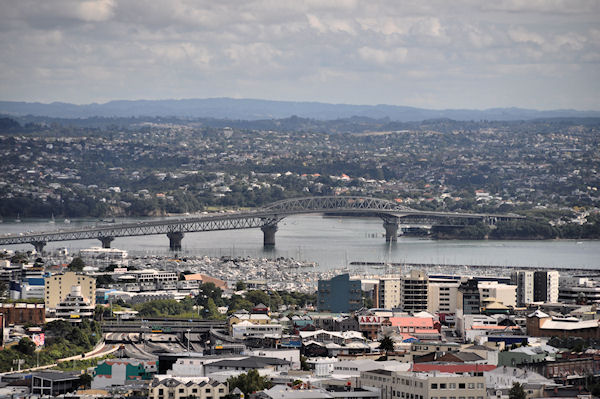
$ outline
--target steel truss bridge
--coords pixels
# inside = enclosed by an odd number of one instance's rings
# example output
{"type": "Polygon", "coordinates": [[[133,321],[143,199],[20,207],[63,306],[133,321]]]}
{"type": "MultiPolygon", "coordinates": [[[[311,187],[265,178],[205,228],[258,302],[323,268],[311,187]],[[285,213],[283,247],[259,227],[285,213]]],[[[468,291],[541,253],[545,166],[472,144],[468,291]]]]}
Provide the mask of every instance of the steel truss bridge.
{"type": "Polygon", "coordinates": [[[56,241],[99,239],[104,248],[109,248],[112,241],[117,237],[121,237],[166,234],[169,239],[171,249],[176,250],[180,249],[184,233],[209,231],[260,228],[264,235],[263,245],[274,246],[278,222],[290,215],[322,213],[347,216],[351,215],[374,216],[382,219],[386,234],[386,241],[397,241],[399,224],[439,224],[441,220],[455,224],[460,220],[480,221],[492,225],[500,220],[523,219],[524,217],[516,215],[486,214],[446,212],[435,212],[416,210],[389,200],[368,197],[350,196],[323,196],[298,198],[279,201],[257,210],[211,214],[194,217],[120,224],[106,224],[42,232],[11,234],[0,237],[0,245],[23,244],[32,244],[38,252],[42,251],[47,242],[56,241]]]}

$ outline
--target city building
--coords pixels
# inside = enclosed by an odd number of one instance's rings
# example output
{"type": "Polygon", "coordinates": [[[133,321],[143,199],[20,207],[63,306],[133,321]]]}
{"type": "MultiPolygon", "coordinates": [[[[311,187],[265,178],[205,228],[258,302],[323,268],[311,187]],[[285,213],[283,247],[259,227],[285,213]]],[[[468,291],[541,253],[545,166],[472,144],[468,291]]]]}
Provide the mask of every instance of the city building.
{"type": "Polygon", "coordinates": [[[111,264],[120,265],[127,265],[127,259],[128,255],[127,251],[114,248],[91,247],[91,248],[80,250],[79,255],[84,261],[86,265],[101,266],[107,266],[111,264]]]}
{"type": "Polygon", "coordinates": [[[0,303],[0,314],[3,315],[5,324],[9,325],[13,324],[20,325],[28,323],[39,324],[45,324],[45,308],[44,304],[16,303],[0,303]]]}
{"type": "Polygon", "coordinates": [[[588,320],[580,320],[574,317],[553,317],[537,309],[535,312],[527,316],[527,335],[534,337],[575,337],[584,339],[588,339],[592,338],[596,339],[600,339],[600,321],[596,319],[588,320]]]}
{"type": "Polygon", "coordinates": [[[83,319],[89,319],[93,318],[95,307],[91,305],[91,300],[83,296],[81,286],[71,286],[71,292],[55,307],[55,317],[67,320],[71,322],[79,322],[83,319]]]}
{"type": "Polygon", "coordinates": [[[200,284],[211,283],[215,284],[215,286],[224,290],[227,289],[227,283],[224,281],[204,274],[198,273],[193,274],[188,274],[184,276],[185,280],[190,282],[193,281],[199,282],[200,284]]]}
{"type": "Polygon", "coordinates": [[[517,286],[517,306],[522,307],[534,302],[534,271],[517,271],[511,273],[511,283],[517,286]]]}
{"type": "Polygon", "coordinates": [[[483,372],[462,373],[442,372],[398,372],[389,370],[378,369],[374,370],[361,372],[360,381],[361,387],[372,387],[380,389],[380,399],[402,398],[407,399],[437,399],[442,397],[451,398],[464,398],[483,399],[487,397],[483,372]]]}
{"type": "Polygon", "coordinates": [[[430,280],[428,287],[428,302],[427,311],[431,313],[448,315],[449,314],[454,314],[457,308],[458,292],[458,288],[461,283],[457,281],[449,282],[431,282],[430,280]]]}
{"type": "Polygon", "coordinates": [[[255,324],[247,320],[245,320],[232,325],[232,337],[237,339],[256,338],[281,338],[283,328],[281,324],[255,324]]]}
{"type": "Polygon", "coordinates": [[[111,386],[120,386],[132,381],[147,381],[152,379],[153,374],[157,372],[157,361],[153,360],[125,359],[122,358],[118,359],[107,359],[100,361],[94,370],[93,379],[91,386],[92,389],[100,389],[111,386]]]}
{"type": "Polygon", "coordinates": [[[42,396],[56,396],[68,393],[76,390],[79,385],[80,375],[73,373],[54,371],[42,371],[33,373],[31,379],[31,394],[42,396]]]}
{"type": "Polygon", "coordinates": [[[481,305],[480,300],[480,293],[478,287],[478,281],[474,279],[470,279],[461,283],[458,288],[457,299],[457,309],[461,310],[461,314],[479,314],[481,305]]]}
{"type": "Polygon", "coordinates": [[[517,285],[509,285],[486,281],[478,281],[478,287],[480,294],[480,301],[482,302],[491,298],[507,307],[516,307],[517,289],[517,285]]]}
{"type": "Polygon", "coordinates": [[[205,377],[185,377],[166,375],[155,375],[150,385],[148,399],[186,399],[192,397],[199,399],[221,399],[228,395],[229,391],[226,383],[222,383],[205,377]]]}
{"type": "Polygon", "coordinates": [[[401,292],[401,308],[406,312],[415,313],[428,310],[428,285],[429,283],[427,274],[423,271],[417,270],[411,270],[410,272],[402,277],[401,292]]]}
{"type": "Polygon", "coordinates": [[[534,302],[547,302],[554,303],[558,302],[559,294],[559,281],[560,275],[558,271],[534,271],[534,302]]]}
{"type": "Polygon", "coordinates": [[[401,299],[402,279],[399,277],[389,277],[380,278],[377,288],[377,302],[373,305],[377,308],[393,309],[401,306],[401,299]]]}
{"type": "Polygon", "coordinates": [[[81,295],[91,301],[91,306],[95,308],[96,302],[96,279],[92,277],[72,272],[65,272],[67,273],[56,275],[45,278],[45,290],[44,299],[47,312],[48,311],[57,307],[59,303],[63,301],[71,291],[72,286],[81,286],[81,295]]]}
{"type": "Polygon", "coordinates": [[[559,302],[563,303],[594,304],[600,304],[600,282],[590,278],[584,277],[586,278],[566,278],[561,281],[559,291],[559,302]]]}
{"type": "Polygon", "coordinates": [[[362,293],[360,280],[351,280],[348,273],[336,276],[329,280],[318,280],[318,294],[317,307],[320,312],[347,313],[354,312],[362,307],[362,293]]]}
{"type": "Polygon", "coordinates": [[[521,307],[536,302],[549,302],[556,303],[559,299],[559,272],[548,270],[532,271],[522,270],[511,273],[511,284],[517,285],[517,306],[521,307]]]}

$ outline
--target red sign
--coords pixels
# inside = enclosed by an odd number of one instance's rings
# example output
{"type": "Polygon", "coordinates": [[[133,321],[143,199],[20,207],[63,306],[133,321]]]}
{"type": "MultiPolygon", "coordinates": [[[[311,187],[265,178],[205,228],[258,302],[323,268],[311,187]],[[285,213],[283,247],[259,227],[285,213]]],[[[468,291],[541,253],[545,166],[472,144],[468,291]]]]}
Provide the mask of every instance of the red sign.
{"type": "Polygon", "coordinates": [[[359,316],[359,324],[381,324],[381,317],[379,316],[359,316]]]}

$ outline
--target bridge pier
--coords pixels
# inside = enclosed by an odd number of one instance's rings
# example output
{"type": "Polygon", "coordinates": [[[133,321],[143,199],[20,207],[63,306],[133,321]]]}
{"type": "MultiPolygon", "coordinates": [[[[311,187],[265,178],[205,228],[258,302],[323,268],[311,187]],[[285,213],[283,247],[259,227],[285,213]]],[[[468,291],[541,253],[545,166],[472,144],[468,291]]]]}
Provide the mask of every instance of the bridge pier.
{"type": "Polygon", "coordinates": [[[170,249],[174,251],[179,250],[181,250],[182,246],[181,243],[184,236],[184,232],[170,232],[166,234],[169,239],[169,243],[170,249]]]}
{"type": "Polygon", "coordinates": [[[47,243],[43,241],[35,241],[30,243],[34,246],[35,251],[39,254],[42,254],[44,248],[47,243]]]}
{"type": "Polygon", "coordinates": [[[277,224],[276,223],[274,224],[267,224],[262,226],[261,229],[263,232],[263,243],[264,247],[274,247],[275,245],[275,233],[277,232],[278,228],[277,224]]]}
{"type": "Polygon", "coordinates": [[[399,225],[397,218],[385,218],[384,221],[383,225],[385,229],[386,233],[386,242],[397,242],[397,240],[399,225]]]}
{"type": "Polygon", "coordinates": [[[97,238],[101,241],[102,247],[103,248],[110,248],[111,242],[114,241],[114,237],[110,236],[103,236],[97,238]]]}

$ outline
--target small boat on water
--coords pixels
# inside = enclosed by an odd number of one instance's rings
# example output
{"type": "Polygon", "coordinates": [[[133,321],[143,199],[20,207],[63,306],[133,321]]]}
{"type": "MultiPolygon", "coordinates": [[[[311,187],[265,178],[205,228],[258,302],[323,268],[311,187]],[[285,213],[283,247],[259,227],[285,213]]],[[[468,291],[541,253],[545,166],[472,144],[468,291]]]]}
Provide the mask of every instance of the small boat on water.
{"type": "Polygon", "coordinates": [[[55,224],[55,220],[54,215],[52,212],[52,216],[48,223],[51,224],[55,224]]]}
{"type": "Polygon", "coordinates": [[[18,215],[16,219],[15,218],[15,223],[21,223],[20,215],[18,212],[18,215]]]}
{"type": "Polygon", "coordinates": [[[65,224],[69,224],[71,223],[70,219],[66,218],[65,218],[63,222],[65,224]]]}

